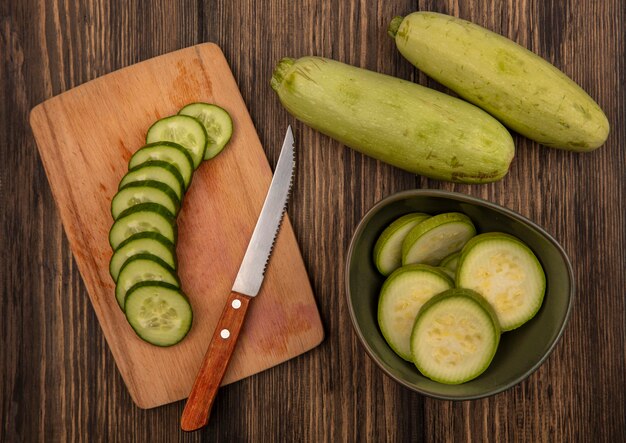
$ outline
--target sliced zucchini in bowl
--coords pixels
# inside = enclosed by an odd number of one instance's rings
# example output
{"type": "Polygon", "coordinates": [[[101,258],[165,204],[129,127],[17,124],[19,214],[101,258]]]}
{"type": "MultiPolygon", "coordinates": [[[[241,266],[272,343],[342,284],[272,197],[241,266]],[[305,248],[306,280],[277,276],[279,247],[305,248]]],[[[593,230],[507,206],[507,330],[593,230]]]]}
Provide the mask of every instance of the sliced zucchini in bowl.
{"type": "Polygon", "coordinates": [[[444,257],[461,250],[467,241],[476,234],[476,229],[470,218],[464,214],[456,212],[449,212],[434,216],[415,226],[407,235],[402,245],[402,264],[424,263],[434,266],[438,265],[444,257]]]}
{"type": "Polygon", "coordinates": [[[410,339],[412,358],[415,365],[421,373],[432,380],[446,384],[460,384],[476,378],[486,370],[495,355],[500,339],[500,329],[496,315],[489,304],[478,294],[468,289],[455,288],[446,291],[432,298],[421,308],[414,325],[410,339]]]}
{"type": "Polygon", "coordinates": [[[439,266],[444,267],[448,269],[453,272],[456,272],[457,267],[460,256],[460,250],[449,255],[442,259],[439,265],[439,266]]]}
{"type": "Polygon", "coordinates": [[[517,238],[507,234],[498,232],[492,232],[479,235],[470,240],[464,247],[460,257],[457,272],[457,286],[471,289],[482,295],[493,307],[503,330],[508,331],[519,327],[535,316],[543,302],[546,286],[545,273],[538,259],[529,247],[517,238]]]}
{"type": "Polygon", "coordinates": [[[421,222],[429,218],[431,215],[417,212],[404,215],[400,217],[390,224],[381,234],[374,247],[374,262],[379,272],[384,275],[388,275],[398,268],[402,266],[402,243],[410,230],[421,222]]]}
{"type": "Polygon", "coordinates": [[[382,287],[378,304],[378,323],[384,338],[392,349],[401,357],[407,361],[411,361],[410,338],[415,319],[421,307],[432,297],[446,290],[454,287],[454,282],[444,273],[438,269],[427,265],[408,265],[393,272],[386,280],[382,287]]]}

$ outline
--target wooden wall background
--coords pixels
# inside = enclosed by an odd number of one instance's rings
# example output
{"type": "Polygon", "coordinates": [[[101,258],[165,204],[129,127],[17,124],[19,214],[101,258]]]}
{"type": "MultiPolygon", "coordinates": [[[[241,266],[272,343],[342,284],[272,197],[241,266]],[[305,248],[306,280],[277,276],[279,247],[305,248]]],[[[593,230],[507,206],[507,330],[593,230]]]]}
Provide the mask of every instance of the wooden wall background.
{"type": "Polygon", "coordinates": [[[626,434],[625,390],[626,178],[625,4],[619,0],[449,0],[245,1],[7,0],[0,2],[0,215],[2,230],[0,238],[0,441],[280,441],[568,441],[620,441],[626,434]],[[444,12],[468,19],[509,37],[551,61],[579,83],[605,109],[613,129],[605,147],[586,155],[550,150],[516,136],[517,155],[509,175],[499,183],[480,186],[452,185],[413,176],[349,150],[296,122],[299,170],[289,210],[328,335],[322,345],[308,354],[221,390],[208,428],[192,435],[177,430],[183,402],[144,412],[133,405],[104,340],[66,241],[28,123],[29,109],[48,98],[104,74],[154,56],[205,41],[219,43],[229,61],[272,165],[276,162],[285,125],[293,122],[268,86],[274,64],[283,56],[321,55],[440,88],[404,61],[385,32],[388,21],[394,16],[420,9],[444,12]],[[345,300],[343,266],[349,240],[359,219],[377,200],[399,190],[428,187],[459,191],[500,203],[540,223],[561,242],[573,260],[578,292],[569,326],[551,358],[529,379],[507,392],[479,401],[454,403],[426,398],[394,384],[369,360],[352,330],[345,300]]]}

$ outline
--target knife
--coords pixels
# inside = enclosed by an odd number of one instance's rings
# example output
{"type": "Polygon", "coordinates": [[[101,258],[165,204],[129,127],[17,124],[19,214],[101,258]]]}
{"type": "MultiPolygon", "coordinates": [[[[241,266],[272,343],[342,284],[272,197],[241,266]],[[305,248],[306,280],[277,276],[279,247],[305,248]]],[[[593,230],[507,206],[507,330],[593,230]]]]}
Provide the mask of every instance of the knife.
{"type": "Polygon", "coordinates": [[[216,395],[225,373],[236,344],[251,299],[257,295],[263,282],[265,272],[287,203],[292,182],[295,165],[294,141],[291,128],[289,125],[274,174],[262,209],[233,286],[211,340],[184,409],[181,420],[181,429],[185,431],[193,431],[206,425],[216,395]]]}

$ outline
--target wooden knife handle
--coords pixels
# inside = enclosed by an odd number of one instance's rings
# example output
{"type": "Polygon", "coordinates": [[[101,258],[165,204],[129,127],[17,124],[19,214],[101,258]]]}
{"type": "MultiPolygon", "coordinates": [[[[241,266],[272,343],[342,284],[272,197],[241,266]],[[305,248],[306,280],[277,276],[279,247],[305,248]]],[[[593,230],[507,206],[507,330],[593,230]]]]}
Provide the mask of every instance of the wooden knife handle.
{"type": "Polygon", "coordinates": [[[211,409],[216,395],[235,347],[250,301],[250,297],[235,292],[231,292],[220,318],[189,396],[181,418],[181,429],[185,431],[191,431],[199,429],[207,424],[211,409]]]}

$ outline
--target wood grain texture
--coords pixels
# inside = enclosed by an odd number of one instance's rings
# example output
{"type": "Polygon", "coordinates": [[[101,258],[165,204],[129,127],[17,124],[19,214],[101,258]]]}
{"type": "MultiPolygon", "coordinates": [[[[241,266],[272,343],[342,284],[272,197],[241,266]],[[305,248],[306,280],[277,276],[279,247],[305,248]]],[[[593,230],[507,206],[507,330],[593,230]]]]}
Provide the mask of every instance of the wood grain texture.
{"type": "Polygon", "coordinates": [[[27,0],[0,4],[0,65],[2,156],[0,183],[2,234],[0,345],[0,441],[64,440],[141,441],[496,441],[621,441],[625,432],[625,347],[626,189],[625,42],[626,6],[620,0],[443,0],[393,1],[182,1],[27,0]],[[163,53],[205,41],[213,41],[223,48],[272,165],[277,161],[285,123],[293,123],[298,147],[298,172],[289,212],[324,322],[326,338],[320,347],[296,359],[220,390],[208,427],[198,433],[184,434],[178,428],[182,402],[145,412],[132,403],[108,349],[68,246],[27,121],[29,109],[47,98],[106,73],[163,53]],[[374,202],[396,191],[425,187],[454,190],[489,199],[519,212],[543,226],[561,242],[573,261],[577,294],[570,322],[555,352],[537,372],[515,388],[488,399],[457,403],[428,399],[399,386],[383,375],[365,354],[350,326],[343,284],[345,253],[357,222],[374,202]],[[419,9],[444,12],[468,19],[507,36],[543,56],[578,82],[604,109],[613,128],[605,147],[585,155],[546,149],[516,135],[517,154],[509,175],[501,182],[483,186],[453,185],[416,177],[355,153],[296,122],[282,109],[268,84],[274,64],[283,56],[321,55],[443,89],[404,61],[385,32],[390,17],[419,9]]]}
{"type": "MultiPolygon", "coordinates": [[[[215,44],[202,44],[163,55],[101,77],[44,102],[34,108],[30,115],[30,122],[72,251],[106,338],[133,400],[142,408],[155,407],[187,397],[239,268],[269,188],[272,174],[250,118],[221,50],[215,44]],[[178,233],[176,252],[182,289],[189,298],[193,309],[194,321],[188,336],[180,344],[163,349],[148,344],[137,337],[114,299],[115,283],[110,277],[108,265],[112,254],[108,234],[112,224],[111,201],[127,168],[128,160],[144,143],[146,131],[155,120],[173,114],[184,105],[193,102],[217,103],[230,113],[235,130],[226,150],[212,161],[204,163],[194,173],[193,181],[186,193],[176,221],[178,233]]],[[[268,265],[264,281],[224,380],[226,384],[266,369],[309,350],[321,342],[323,331],[305,268],[289,220],[285,218],[268,265]]]]}

